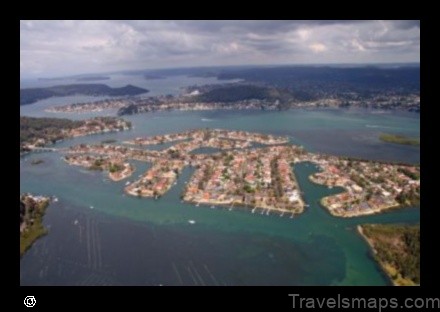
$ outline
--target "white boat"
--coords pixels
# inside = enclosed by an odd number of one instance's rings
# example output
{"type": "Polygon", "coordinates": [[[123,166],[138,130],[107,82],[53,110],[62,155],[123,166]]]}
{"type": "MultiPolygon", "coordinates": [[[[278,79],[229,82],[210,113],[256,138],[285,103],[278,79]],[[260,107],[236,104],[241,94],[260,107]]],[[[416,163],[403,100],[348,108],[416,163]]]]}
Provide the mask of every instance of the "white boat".
{"type": "Polygon", "coordinates": [[[127,185],[131,184],[130,183],[130,181],[128,181],[124,184],[127,185]]]}
{"type": "Polygon", "coordinates": [[[58,202],[58,198],[56,197],[54,197],[53,202],[58,202]]]}
{"type": "Polygon", "coordinates": [[[215,206],[211,206],[211,209],[215,209],[215,206]]]}
{"type": "Polygon", "coordinates": [[[197,222],[194,220],[188,220],[188,223],[190,224],[194,224],[197,222]]]}
{"type": "Polygon", "coordinates": [[[77,225],[78,224],[78,220],[77,219],[74,221],[74,225],[77,225]]]}
{"type": "Polygon", "coordinates": [[[93,209],[95,207],[91,206],[90,205],[90,209],[93,209]]]}
{"type": "Polygon", "coordinates": [[[200,203],[198,203],[197,202],[196,207],[199,207],[200,205],[200,203]]]}

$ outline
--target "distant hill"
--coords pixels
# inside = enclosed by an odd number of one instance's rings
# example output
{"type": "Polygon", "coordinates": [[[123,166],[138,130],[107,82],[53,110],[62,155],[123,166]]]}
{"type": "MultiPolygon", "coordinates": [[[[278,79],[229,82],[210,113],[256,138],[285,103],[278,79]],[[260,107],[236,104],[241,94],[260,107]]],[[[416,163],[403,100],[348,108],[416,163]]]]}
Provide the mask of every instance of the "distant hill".
{"type": "Polygon", "coordinates": [[[352,67],[310,66],[277,66],[275,67],[263,67],[235,69],[232,68],[221,71],[217,78],[222,80],[235,79],[243,79],[248,82],[255,82],[277,87],[288,88],[294,91],[319,92],[331,93],[335,90],[347,92],[348,91],[359,91],[397,90],[401,92],[410,92],[419,91],[420,87],[420,66],[397,66],[393,68],[374,66],[352,67]]]}
{"type": "Polygon", "coordinates": [[[136,95],[149,92],[149,90],[130,85],[118,88],[112,88],[103,84],[74,84],[70,85],[61,85],[44,88],[32,88],[20,89],[20,105],[25,105],[34,103],[40,100],[56,96],[67,96],[79,94],[83,95],[100,96],[115,96],[136,95]]]}
{"type": "Polygon", "coordinates": [[[108,80],[111,78],[108,76],[86,76],[84,77],[80,77],[75,80],[77,81],[95,81],[108,80]]]}

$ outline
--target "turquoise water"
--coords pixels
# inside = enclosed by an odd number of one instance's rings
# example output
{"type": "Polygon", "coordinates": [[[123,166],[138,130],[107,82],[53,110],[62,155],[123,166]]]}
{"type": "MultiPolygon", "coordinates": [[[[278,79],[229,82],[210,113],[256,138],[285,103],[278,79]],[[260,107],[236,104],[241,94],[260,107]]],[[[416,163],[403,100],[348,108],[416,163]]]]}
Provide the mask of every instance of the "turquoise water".
{"type": "MultiPolygon", "coordinates": [[[[314,165],[305,163],[296,165],[294,169],[309,206],[303,214],[293,219],[274,215],[268,216],[237,209],[232,210],[202,206],[198,207],[180,202],[180,194],[193,169],[185,168],[176,185],[164,196],[158,200],[136,198],[123,195],[123,188],[126,181],[110,182],[105,174],[66,165],[55,152],[28,155],[20,160],[20,191],[57,196],[60,200],[49,207],[44,221],[50,233],[36,242],[21,260],[21,285],[355,285],[389,285],[388,281],[372,258],[367,246],[356,233],[356,225],[364,223],[415,223],[420,221],[420,208],[406,208],[379,215],[347,219],[331,217],[318,203],[320,198],[339,191],[310,183],[308,176],[317,170],[314,165]],[[37,157],[45,162],[36,166],[29,163],[37,157]]],[[[62,142],[58,146],[95,142],[111,138],[119,141],[139,136],[175,132],[195,128],[225,128],[288,135],[293,143],[300,144],[312,151],[377,159],[383,159],[417,163],[420,159],[420,149],[380,142],[377,137],[381,131],[391,131],[419,137],[420,118],[417,114],[395,113],[374,114],[363,110],[293,110],[284,112],[177,112],[146,114],[127,117],[135,125],[132,131],[85,137],[62,142]]],[[[147,169],[148,164],[135,162],[136,169],[131,181],[147,169]]]]}

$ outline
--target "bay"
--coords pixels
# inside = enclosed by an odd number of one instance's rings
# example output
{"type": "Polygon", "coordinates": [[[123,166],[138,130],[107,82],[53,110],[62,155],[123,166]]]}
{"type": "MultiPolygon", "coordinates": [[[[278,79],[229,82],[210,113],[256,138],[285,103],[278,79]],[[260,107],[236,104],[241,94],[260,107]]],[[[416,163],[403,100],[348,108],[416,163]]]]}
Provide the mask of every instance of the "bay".
{"type": "MultiPolygon", "coordinates": [[[[287,216],[253,214],[243,209],[198,207],[180,202],[180,194],[194,169],[185,168],[176,185],[164,196],[157,200],[126,196],[123,191],[126,180],[111,183],[104,173],[85,170],[65,164],[59,153],[38,153],[20,158],[20,191],[55,196],[60,200],[48,207],[44,222],[50,233],[38,240],[20,261],[20,285],[388,285],[389,281],[372,258],[368,247],[356,232],[356,225],[366,223],[417,223],[420,219],[420,208],[405,208],[378,215],[347,219],[333,217],[318,204],[321,197],[340,191],[311,183],[307,177],[318,169],[313,165],[306,163],[297,164],[294,169],[308,206],[304,214],[292,219],[287,216]],[[44,159],[43,164],[31,165],[32,159],[44,159]]],[[[83,143],[96,143],[106,139],[122,140],[142,136],[176,132],[197,128],[217,128],[252,131],[289,136],[291,143],[303,145],[308,151],[365,158],[416,163],[420,162],[420,148],[380,142],[378,138],[379,133],[392,131],[415,137],[420,136],[420,119],[418,114],[361,110],[292,110],[280,112],[240,111],[159,112],[126,117],[135,126],[131,131],[105,134],[67,140],[55,146],[62,147],[83,143]]],[[[132,180],[147,169],[149,164],[134,162],[137,171],[128,180],[132,180]]],[[[46,115],[39,104],[33,105],[34,114],[46,115]]]]}

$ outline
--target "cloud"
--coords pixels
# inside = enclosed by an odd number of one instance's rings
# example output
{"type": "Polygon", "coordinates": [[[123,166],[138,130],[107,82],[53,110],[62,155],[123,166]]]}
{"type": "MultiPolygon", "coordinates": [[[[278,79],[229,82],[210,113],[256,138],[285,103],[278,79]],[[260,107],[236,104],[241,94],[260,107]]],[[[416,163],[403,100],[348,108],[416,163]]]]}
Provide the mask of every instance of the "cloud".
{"type": "Polygon", "coordinates": [[[323,52],[327,50],[327,48],[324,44],[320,43],[314,43],[310,45],[309,44],[309,48],[315,53],[318,53],[323,52]]]}
{"type": "Polygon", "coordinates": [[[54,76],[93,72],[100,72],[133,69],[222,65],[257,64],[337,63],[418,62],[420,58],[420,21],[351,21],[324,20],[320,21],[20,21],[20,69],[22,77],[39,76],[54,76]]]}

